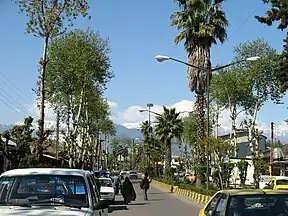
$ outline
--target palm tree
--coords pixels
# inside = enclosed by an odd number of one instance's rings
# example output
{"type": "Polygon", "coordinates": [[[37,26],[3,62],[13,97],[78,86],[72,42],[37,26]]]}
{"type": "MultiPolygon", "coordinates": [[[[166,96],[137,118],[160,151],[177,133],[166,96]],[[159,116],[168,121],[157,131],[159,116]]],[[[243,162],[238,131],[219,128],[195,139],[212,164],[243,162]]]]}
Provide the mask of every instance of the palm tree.
{"type": "MultiPolygon", "coordinates": [[[[181,11],[172,13],[171,17],[172,21],[171,26],[176,26],[181,32],[175,37],[175,43],[177,44],[184,40],[184,44],[185,48],[188,53],[188,63],[203,68],[211,69],[210,54],[211,46],[219,41],[223,43],[227,36],[226,32],[228,24],[225,14],[220,6],[225,0],[175,0],[179,5],[181,11]]],[[[211,79],[211,73],[196,68],[188,67],[187,72],[187,76],[190,90],[196,93],[196,108],[198,115],[198,134],[199,138],[203,138],[205,135],[205,100],[204,95],[207,88],[207,75],[211,79]]]]}
{"type": "Polygon", "coordinates": [[[168,169],[171,167],[172,155],[172,146],[171,142],[173,138],[181,139],[182,134],[183,130],[183,124],[182,119],[179,118],[180,113],[177,113],[175,108],[169,109],[164,106],[163,107],[164,111],[162,115],[157,116],[156,122],[156,126],[155,131],[157,136],[165,145],[165,173],[167,174],[168,169]]]}

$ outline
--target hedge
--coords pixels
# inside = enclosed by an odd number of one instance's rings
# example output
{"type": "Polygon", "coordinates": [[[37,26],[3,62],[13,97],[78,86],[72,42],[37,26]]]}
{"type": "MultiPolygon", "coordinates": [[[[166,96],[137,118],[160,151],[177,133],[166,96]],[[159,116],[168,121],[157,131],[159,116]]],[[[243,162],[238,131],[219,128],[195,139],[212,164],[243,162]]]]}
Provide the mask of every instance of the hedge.
{"type": "Polygon", "coordinates": [[[215,193],[218,191],[216,190],[210,189],[208,190],[204,188],[199,188],[194,185],[189,184],[181,182],[179,182],[167,179],[161,178],[153,178],[157,181],[167,184],[177,186],[179,186],[179,188],[192,191],[201,194],[211,196],[215,193]]]}

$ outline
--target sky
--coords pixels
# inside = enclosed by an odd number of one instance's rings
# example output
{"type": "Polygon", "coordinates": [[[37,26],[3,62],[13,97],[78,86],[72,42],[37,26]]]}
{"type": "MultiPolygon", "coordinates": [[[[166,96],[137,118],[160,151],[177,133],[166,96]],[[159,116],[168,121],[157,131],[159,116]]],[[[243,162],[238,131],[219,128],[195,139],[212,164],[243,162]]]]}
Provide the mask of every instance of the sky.
{"type": "MultiPolygon", "coordinates": [[[[74,23],[74,28],[91,29],[100,32],[103,38],[109,39],[111,50],[110,57],[115,77],[109,84],[105,95],[110,102],[112,111],[112,119],[117,123],[129,126],[137,124],[147,118],[147,114],[139,114],[139,108],[145,107],[147,103],[155,104],[154,109],[160,112],[162,105],[173,106],[182,111],[190,111],[195,95],[189,91],[186,76],[186,66],[170,61],[160,63],[155,60],[155,56],[159,54],[166,55],[186,61],[187,57],[182,44],[175,45],[173,40],[177,34],[177,29],[169,27],[171,14],[178,9],[173,0],[147,0],[143,1],[127,0],[92,0],[90,12],[91,20],[79,17],[74,23]]],[[[20,14],[16,4],[8,0],[0,1],[0,26],[2,30],[0,37],[0,124],[7,124],[22,121],[25,115],[36,115],[35,104],[35,95],[32,90],[35,86],[38,75],[38,64],[43,48],[43,41],[24,32],[27,19],[24,14],[20,14]]],[[[276,25],[269,27],[259,23],[253,16],[258,15],[263,15],[267,7],[261,0],[227,0],[223,6],[229,21],[228,38],[224,44],[213,46],[211,53],[213,65],[229,63],[233,56],[233,48],[240,43],[259,38],[263,38],[274,48],[281,51],[285,32],[277,30],[276,25]]],[[[271,121],[275,122],[278,133],[288,133],[288,127],[282,121],[287,118],[287,97],[285,97],[282,105],[276,105],[270,102],[260,109],[258,123],[267,129],[271,121]]],[[[223,124],[228,124],[228,114],[223,114],[223,124]]]]}

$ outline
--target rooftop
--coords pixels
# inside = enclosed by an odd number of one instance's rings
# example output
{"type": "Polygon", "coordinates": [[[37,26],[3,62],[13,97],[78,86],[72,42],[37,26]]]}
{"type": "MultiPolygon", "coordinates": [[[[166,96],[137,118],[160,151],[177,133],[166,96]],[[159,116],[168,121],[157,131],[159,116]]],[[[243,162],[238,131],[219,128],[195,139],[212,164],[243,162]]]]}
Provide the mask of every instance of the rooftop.
{"type": "Polygon", "coordinates": [[[1,177],[4,176],[16,176],[35,175],[64,175],[81,176],[85,176],[85,174],[90,173],[90,172],[86,170],[74,169],[69,169],[51,168],[28,168],[24,169],[16,169],[10,170],[2,174],[1,177]]]}

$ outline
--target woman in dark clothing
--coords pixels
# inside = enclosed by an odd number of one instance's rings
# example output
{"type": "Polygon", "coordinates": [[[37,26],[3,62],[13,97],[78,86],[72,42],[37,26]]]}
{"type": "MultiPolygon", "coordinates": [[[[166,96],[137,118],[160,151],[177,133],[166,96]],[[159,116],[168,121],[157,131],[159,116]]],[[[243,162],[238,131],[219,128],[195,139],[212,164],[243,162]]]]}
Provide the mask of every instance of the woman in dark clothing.
{"type": "Polygon", "coordinates": [[[124,202],[127,204],[131,202],[131,201],[135,201],[136,199],[136,194],[132,183],[128,177],[125,177],[125,179],[122,185],[121,189],[121,193],[124,199],[124,202]]]}

